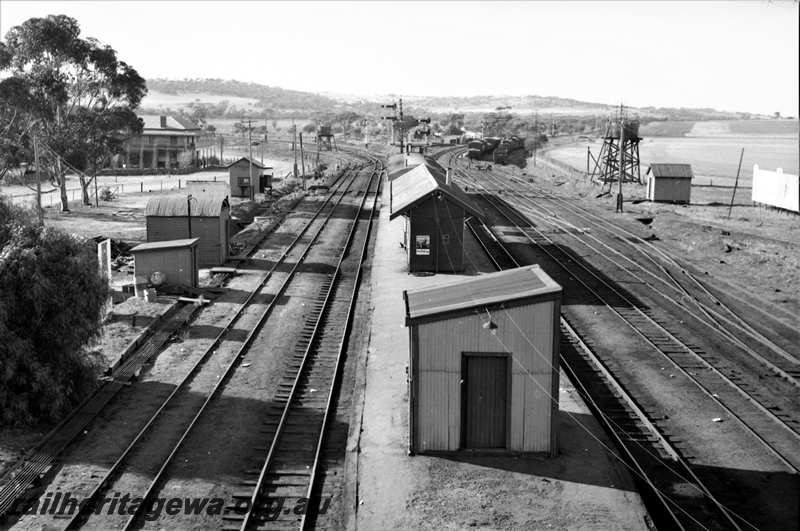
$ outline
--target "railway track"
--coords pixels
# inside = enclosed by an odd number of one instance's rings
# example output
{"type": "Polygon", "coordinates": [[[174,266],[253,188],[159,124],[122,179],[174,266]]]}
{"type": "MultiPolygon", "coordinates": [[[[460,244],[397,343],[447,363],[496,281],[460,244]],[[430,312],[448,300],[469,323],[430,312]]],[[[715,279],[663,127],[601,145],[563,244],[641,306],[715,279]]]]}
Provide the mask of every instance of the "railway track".
{"type": "MultiPolygon", "coordinates": [[[[256,298],[281,264],[289,258],[302,260],[333,213],[337,204],[346,196],[350,187],[358,175],[357,171],[349,171],[347,175],[332,183],[332,190],[306,224],[298,236],[285,248],[281,257],[262,278],[210,346],[157,410],[117,461],[101,474],[102,480],[83,498],[84,506],[68,523],[66,527],[74,527],[90,512],[94,502],[106,489],[117,471],[123,466],[133,449],[164,412],[177,401],[214,353],[216,347],[227,337],[246,310],[254,305],[256,298]],[[310,235],[312,227],[316,227],[314,234],[310,235]]],[[[166,338],[161,341],[152,341],[128,360],[112,375],[112,379],[86,400],[80,408],[47,436],[33,456],[25,459],[6,475],[11,480],[4,482],[0,491],[3,513],[7,513],[22,501],[31,484],[45,476],[58,456],[94,418],[123,386],[128,385],[132,374],[141,368],[142,362],[154,356],[166,338]]],[[[188,318],[184,314],[195,309],[191,306],[180,308],[176,316],[188,318]]],[[[168,327],[155,333],[155,337],[173,332],[168,327]]],[[[261,317],[268,315],[272,306],[268,306],[261,317]]],[[[255,254],[259,248],[255,247],[250,254],[255,254]]],[[[272,299],[273,304],[278,300],[277,296],[272,299]]],[[[99,477],[95,472],[91,477],[99,477]]],[[[246,342],[251,339],[251,333],[246,342]]]]}
{"type": "MultiPolygon", "coordinates": [[[[700,313],[704,323],[777,375],[796,387],[800,387],[800,352],[797,345],[787,340],[772,340],[723,302],[674,255],[621,226],[599,216],[590,211],[551,193],[540,192],[534,195],[525,192],[526,183],[513,175],[507,175],[510,182],[498,182],[498,177],[489,175],[486,179],[492,181],[501,189],[512,183],[519,185],[511,189],[522,193],[515,196],[514,203],[532,216],[535,221],[550,225],[575,240],[638,281],[648,285],[672,303],[700,313]],[[570,222],[553,210],[548,210],[545,203],[557,206],[560,210],[569,212],[581,222],[607,237],[607,242],[570,222]],[[608,242],[619,241],[624,250],[641,261],[633,259],[608,242]]],[[[771,307],[769,312],[744,300],[738,300],[749,309],[757,313],[765,320],[774,320],[774,314],[782,312],[776,307],[771,307]]]]}
{"type": "MultiPolygon", "coordinates": [[[[670,442],[652,423],[647,415],[596,355],[563,315],[560,320],[560,363],[581,396],[620,451],[614,454],[628,467],[646,497],[651,515],[658,524],[679,529],[737,529],[752,528],[722,506],[695,474],[690,465],[670,442]]],[[[468,224],[468,228],[497,270],[523,266],[491,228],[480,221],[472,219],[468,224]]]]}
{"type": "MultiPolygon", "coordinates": [[[[800,446],[800,435],[792,418],[775,412],[777,408],[755,389],[739,384],[739,377],[728,376],[724,372],[735,372],[729,361],[706,352],[684,337],[681,331],[676,330],[648,308],[634,302],[628,294],[622,292],[585,265],[575,254],[561,246],[539,229],[490,195],[485,193],[484,197],[519,235],[526,239],[556,263],[576,282],[626,324],[634,332],[665,358],[671,366],[697,385],[705,394],[725,410],[793,473],[797,473],[800,462],[797,450],[800,446]]],[[[481,184],[473,180],[473,185],[477,187],[481,184]]]]}
{"type": "MultiPolygon", "coordinates": [[[[795,421],[771,405],[762,394],[763,390],[749,388],[738,378],[729,378],[719,372],[718,367],[730,368],[730,361],[706,353],[700,348],[681,337],[681,333],[670,329],[669,325],[625,298],[626,294],[615,290],[603,278],[584,268],[582,260],[551,239],[536,227],[548,224],[555,227],[560,234],[570,231],[582,237],[587,231],[563,222],[555,212],[547,212],[547,219],[534,215],[535,225],[490,196],[487,200],[508,223],[513,240],[524,239],[547,255],[567,273],[568,283],[579,283],[625,322],[633,332],[649,343],[652,348],[670,361],[673,367],[694,382],[702,392],[729,412],[732,419],[754,438],[785,467],[790,479],[797,474],[797,451],[799,447],[795,421]]],[[[619,367],[612,362],[601,379],[592,382],[588,376],[570,368],[565,368],[579,387],[581,382],[588,382],[581,392],[587,394],[590,407],[596,408],[598,416],[616,415],[625,408],[613,404],[614,399],[625,394],[621,384],[616,383],[619,367]],[[613,401],[609,405],[609,393],[613,401]],[[592,405],[592,396],[597,403],[592,405]]],[[[512,189],[482,172],[474,176],[460,170],[456,173],[473,188],[481,190],[486,194],[491,191],[507,195],[512,203],[526,211],[534,210],[525,207],[530,191],[517,188],[512,189]]],[[[499,257],[494,259],[495,267],[504,268],[512,265],[502,249],[504,235],[496,235],[487,227],[481,227],[473,220],[470,229],[490,256],[499,257]]],[[[668,430],[657,408],[643,408],[638,423],[651,425],[652,436],[662,438],[667,446],[675,439],[674,455],[685,454],[685,443],[668,430]]],[[[667,278],[655,280],[648,270],[651,281],[663,290],[673,289],[676,299],[678,291],[688,299],[687,289],[672,278],[669,271],[658,269],[667,278]]],[[[618,267],[625,272],[635,271],[639,264],[624,264],[624,259],[617,250],[606,253],[619,260],[618,267]]],[[[738,516],[730,515],[728,524],[752,527],[738,516]]],[[[708,315],[700,311],[694,301],[682,308],[686,312],[699,312],[708,319],[708,315]]],[[[684,460],[690,472],[694,464],[702,465],[690,455],[684,460]]],[[[718,506],[718,516],[729,512],[711,497],[712,505],[718,506]]],[[[701,292],[700,296],[707,296],[706,304],[716,304],[712,294],[701,292]]],[[[584,357],[592,355],[591,349],[578,349],[584,357]]],[[[562,326],[563,337],[576,337],[575,333],[570,333],[562,326]]],[[[703,477],[716,482],[717,478],[704,473],[703,477]]],[[[592,364],[600,367],[604,362],[598,358],[592,364]]],[[[562,344],[562,352],[569,352],[569,346],[562,344]]],[[[703,482],[691,480],[687,482],[700,486],[703,482]]],[[[730,495],[738,501],[735,493],[725,492],[726,496],[730,495]]],[[[648,480],[644,484],[652,494],[654,488],[647,486],[648,480]]],[[[572,356],[581,367],[580,357],[572,356]]],[[[757,335],[750,335],[751,340],[759,339],[757,335]]],[[[450,151],[449,156],[457,155],[457,151],[450,151]]],[[[714,513],[702,510],[701,515],[714,513]]],[[[653,261],[654,257],[647,256],[647,260],[653,261]]],[[[692,527],[690,518],[686,525],[692,527]]],[[[607,425],[607,431],[614,428],[607,425]]]]}
{"type": "Polygon", "coordinates": [[[326,280],[305,322],[303,334],[298,342],[275,403],[268,414],[270,419],[264,430],[274,434],[265,452],[264,460],[252,485],[249,481],[243,487],[252,487],[233,496],[245,502],[236,504],[225,513],[226,530],[307,528],[317,502],[322,496],[316,491],[327,427],[333,412],[343,360],[351,327],[363,264],[365,260],[380,188],[380,176],[378,172],[368,217],[359,219],[367,201],[367,194],[362,199],[359,212],[350,229],[345,246],[335,270],[326,280]],[[273,500],[309,500],[310,511],[275,511],[273,500]]]}

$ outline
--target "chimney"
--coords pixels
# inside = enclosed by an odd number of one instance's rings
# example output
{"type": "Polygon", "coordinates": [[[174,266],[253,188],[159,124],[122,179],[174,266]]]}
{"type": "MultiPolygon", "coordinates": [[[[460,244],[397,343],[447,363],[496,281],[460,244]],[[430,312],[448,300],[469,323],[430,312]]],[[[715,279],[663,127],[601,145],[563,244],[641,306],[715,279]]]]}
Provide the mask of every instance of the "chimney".
{"type": "Polygon", "coordinates": [[[160,116],[160,128],[165,129],[167,128],[167,116],[162,116],[164,115],[160,116]]]}
{"type": "Polygon", "coordinates": [[[446,179],[445,183],[448,185],[451,185],[452,183],[452,168],[450,167],[448,167],[446,171],[446,179]]]}

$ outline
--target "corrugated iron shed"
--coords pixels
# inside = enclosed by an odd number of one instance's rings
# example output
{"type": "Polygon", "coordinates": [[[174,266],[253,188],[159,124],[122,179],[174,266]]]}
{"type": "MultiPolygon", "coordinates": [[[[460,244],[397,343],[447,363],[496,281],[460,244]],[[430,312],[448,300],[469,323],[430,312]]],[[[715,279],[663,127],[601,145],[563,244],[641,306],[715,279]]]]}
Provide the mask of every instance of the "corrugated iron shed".
{"type": "MultiPolygon", "coordinates": [[[[149,200],[146,206],[145,212],[145,216],[155,216],[170,217],[187,216],[189,213],[189,202],[185,196],[169,196],[165,197],[154,197],[149,200]]],[[[191,213],[192,217],[219,217],[224,209],[229,209],[229,203],[227,197],[221,195],[211,194],[202,194],[204,195],[193,196],[191,200],[191,213]]]]}
{"type": "Polygon", "coordinates": [[[693,178],[693,172],[690,164],[668,163],[651,163],[647,173],[653,172],[651,173],[657,178],[693,178]]]}
{"type": "Polygon", "coordinates": [[[512,302],[548,294],[561,292],[562,288],[541,270],[537,264],[474,277],[466,280],[460,280],[431,287],[407,292],[406,305],[407,323],[419,318],[505,303],[512,302]]]}
{"type": "Polygon", "coordinates": [[[417,165],[409,171],[404,172],[392,181],[392,196],[390,220],[403,214],[435,193],[440,192],[448,198],[459,205],[472,215],[481,216],[481,212],[473,203],[464,191],[454,184],[446,184],[445,172],[440,166],[427,163],[417,165]]]}

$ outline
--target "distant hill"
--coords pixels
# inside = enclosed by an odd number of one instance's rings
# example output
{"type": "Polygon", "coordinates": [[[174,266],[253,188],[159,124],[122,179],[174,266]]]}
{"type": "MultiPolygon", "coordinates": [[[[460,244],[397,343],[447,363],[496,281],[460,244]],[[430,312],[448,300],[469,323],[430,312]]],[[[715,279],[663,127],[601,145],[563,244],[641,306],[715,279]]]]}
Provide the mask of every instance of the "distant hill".
{"type": "MultiPolygon", "coordinates": [[[[360,96],[333,93],[322,94],[291,90],[255,83],[231,80],[198,78],[177,80],[165,79],[151,79],[146,82],[150,92],[141,104],[143,112],[175,111],[190,114],[200,109],[203,116],[213,118],[269,115],[275,117],[305,117],[352,112],[373,117],[381,115],[380,104],[397,98],[397,95],[382,95],[360,96]]],[[[585,120],[595,116],[605,116],[615,112],[616,105],[549,96],[478,95],[467,97],[447,97],[403,96],[407,112],[413,114],[429,113],[433,115],[501,113],[516,115],[531,115],[535,112],[556,117],[575,117],[585,120]]],[[[631,107],[626,109],[644,122],[655,120],[692,121],[766,118],[754,114],[722,111],[706,108],[631,107]]]]}
{"type": "Polygon", "coordinates": [[[208,116],[240,116],[252,114],[262,114],[266,111],[273,115],[290,115],[336,110],[344,106],[341,102],[318,94],[281,88],[254,83],[217,79],[190,79],[174,80],[157,78],[146,80],[149,93],[142,103],[143,110],[177,110],[199,104],[208,106],[208,116]]]}

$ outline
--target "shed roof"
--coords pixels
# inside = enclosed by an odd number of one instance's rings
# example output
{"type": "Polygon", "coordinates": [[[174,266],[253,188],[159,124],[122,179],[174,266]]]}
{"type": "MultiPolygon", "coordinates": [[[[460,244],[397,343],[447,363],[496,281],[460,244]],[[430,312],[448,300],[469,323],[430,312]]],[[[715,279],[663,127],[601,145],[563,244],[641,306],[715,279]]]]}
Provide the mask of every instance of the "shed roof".
{"type": "MultiPolygon", "coordinates": [[[[187,216],[189,213],[187,196],[167,196],[165,197],[154,197],[149,200],[146,206],[145,212],[145,216],[157,216],[166,217],[187,216]]],[[[191,201],[191,213],[192,217],[219,217],[222,211],[229,208],[229,203],[226,195],[210,193],[204,194],[193,195],[191,201]]]]}
{"type": "Polygon", "coordinates": [[[655,178],[660,178],[658,177],[667,178],[687,178],[691,179],[693,175],[691,164],[665,163],[651,163],[647,173],[652,172],[655,178]]]}
{"type": "Polygon", "coordinates": [[[190,238],[188,239],[182,239],[153,242],[140,244],[132,248],[130,252],[135,253],[139,252],[170,249],[174,249],[193,246],[197,244],[200,238],[190,238]]]}
{"type": "Polygon", "coordinates": [[[404,169],[396,172],[388,177],[392,182],[392,199],[390,217],[392,219],[403,214],[436,192],[440,192],[450,200],[458,204],[474,216],[482,216],[480,211],[473,203],[467,194],[456,185],[446,183],[445,170],[440,166],[427,161],[414,167],[410,170],[404,169]]]}
{"type": "Polygon", "coordinates": [[[562,291],[562,287],[552,279],[537,264],[481,275],[464,280],[449,282],[440,285],[404,292],[406,307],[406,322],[421,318],[474,308],[480,308],[507,302],[533,298],[562,291]]]}
{"type": "MultiPolygon", "coordinates": [[[[232,162],[225,167],[230,169],[230,167],[238,164],[243,162],[249,166],[250,160],[246,155],[237,160],[232,162]]],[[[265,166],[254,160],[252,160],[253,166],[262,169],[272,169],[272,167],[265,166]]]]}

